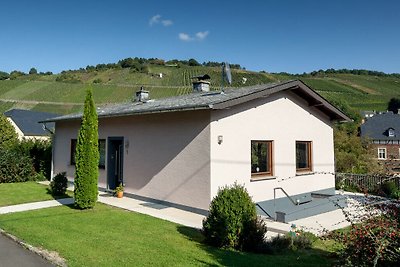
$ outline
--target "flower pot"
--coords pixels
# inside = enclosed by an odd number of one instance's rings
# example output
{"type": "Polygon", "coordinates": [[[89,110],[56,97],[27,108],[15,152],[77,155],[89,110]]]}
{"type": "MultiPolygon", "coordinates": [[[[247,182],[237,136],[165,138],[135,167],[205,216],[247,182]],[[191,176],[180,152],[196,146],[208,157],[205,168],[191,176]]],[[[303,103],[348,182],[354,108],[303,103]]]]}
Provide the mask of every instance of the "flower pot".
{"type": "Polygon", "coordinates": [[[117,194],[117,198],[122,198],[123,196],[123,191],[118,192],[115,194],[117,194]]]}

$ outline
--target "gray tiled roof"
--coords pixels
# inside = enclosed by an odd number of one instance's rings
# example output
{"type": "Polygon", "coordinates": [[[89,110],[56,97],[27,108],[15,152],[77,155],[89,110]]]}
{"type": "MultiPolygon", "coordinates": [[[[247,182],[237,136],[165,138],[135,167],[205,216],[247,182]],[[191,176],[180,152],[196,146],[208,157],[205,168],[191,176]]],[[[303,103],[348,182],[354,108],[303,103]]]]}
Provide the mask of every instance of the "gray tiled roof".
{"type": "MultiPolygon", "coordinates": [[[[344,120],[350,120],[348,117],[303,83],[297,80],[281,83],[275,83],[260,85],[231,89],[226,89],[223,93],[219,92],[207,92],[195,93],[168,98],[155,100],[151,100],[145,103],[139,102],[126,103],[98,108],[97,112],[99,117],[107,117],[155,113],[178,111],[198,110],[205,109],[222,109],[262,97],[265,97],[280,91],[299,89],[295,92],[299,94],[304,94],[304,97],[326,113],[333,119],[344,120]]],[[[58,117],[46,121],[57,121],[79,119],[83,115],[81,113],[58,117]]]]}
{"type": "MultiPolygon", "coordinates": [[[[40,121],[51,119],[60,115],[57,114],[27,110],[19,109],[12,109],[5,112],[4,115],[9,118],[11,118],[18,127],[23,133],[26,136],[45,136],[49,134],[46,130],[44,130],[42,126],[39,122],[40,121]]],[[[50,123],[46,126],[53,131],[54,128],[54,123],[50,123]]]]}
{"type": "Polygon", "coordinates": [[[372,117],[367,119],[365,123],[361,125],[360,129],[360,133],[362,137],[366,137],[370,138],[374,140],[400,140],[400,115],[391,113],[392,112],[388,112],[383,114],[377,114],[372,117]],[[395,137],[388,137],[388,129],[390,128],[394,129],[395,137]]]}

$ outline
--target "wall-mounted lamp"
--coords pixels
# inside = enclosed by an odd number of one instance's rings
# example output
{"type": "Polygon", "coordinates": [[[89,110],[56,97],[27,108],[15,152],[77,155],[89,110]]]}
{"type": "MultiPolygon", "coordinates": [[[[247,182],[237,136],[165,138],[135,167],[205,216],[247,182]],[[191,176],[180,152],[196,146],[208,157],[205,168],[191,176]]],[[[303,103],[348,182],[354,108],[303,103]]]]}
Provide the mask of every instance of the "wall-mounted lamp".
{"type": "Polygon", "coordinates": [[[128,155],[129,143],[129,139],[126,139],[125,142],[125,146],[126,152],[128,155]]]}
{"type": "Polygon", "coordinates": [[[218,138],[218,143],[219,145],[222,144],[223,140],[223,136],[221,135],[219,135],[218,138]]]}

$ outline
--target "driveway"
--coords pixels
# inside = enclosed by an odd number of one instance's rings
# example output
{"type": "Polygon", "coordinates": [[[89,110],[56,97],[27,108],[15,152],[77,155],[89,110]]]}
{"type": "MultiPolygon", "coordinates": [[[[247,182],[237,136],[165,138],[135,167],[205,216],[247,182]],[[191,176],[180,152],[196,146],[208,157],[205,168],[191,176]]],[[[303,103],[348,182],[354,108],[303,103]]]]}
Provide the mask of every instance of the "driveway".
{"type": "Polygon", "coordinates": [[[50,263],[38,255],[24,248],[10,239],[1,234],[0,235],[0,267],[12,266],[25,267],[40,267],[55,266],[50,263]]]}

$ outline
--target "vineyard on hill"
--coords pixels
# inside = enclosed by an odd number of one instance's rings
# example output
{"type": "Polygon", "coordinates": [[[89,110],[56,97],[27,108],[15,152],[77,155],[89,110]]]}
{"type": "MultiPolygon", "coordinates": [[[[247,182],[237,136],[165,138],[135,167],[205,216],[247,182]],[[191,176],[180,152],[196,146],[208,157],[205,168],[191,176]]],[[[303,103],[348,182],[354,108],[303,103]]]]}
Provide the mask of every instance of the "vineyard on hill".
{"type": "MultiPolygon", "coordinates": [[[[211,77],[211,90],[220,90],[222,83],[221,67],[193,66],[174,66],[151,64],[144,69],[134,68],[83,69],[72,71],[67,71],[54,75],[20,75],[11,79],[0,80],[0,111],[3,112],[11,108],[20,108],[64,114],[81,111],[85,93],[85,88],[90,85],[93,89],[96,105],[125,102],[131,101],[135,92],[142,86],[150,92],[150,98],[157,99],[178,95],[187,94],[192,91],[192,77],[207,74],[211,77]]],[[[232,70],[232,87],[238,87],[275,82],[280,82],[293,79],[300,79],[327,99],[338,103],[344,103],[356,111],[367,110],[385,110],[391,97],[400,97],[400,77],[391,75],[384,75],[340,73],[319,73],[311,75],[292,75],[284,73],[274,74],[263,72],[253,72],[237,68],[232,70]]]]}

